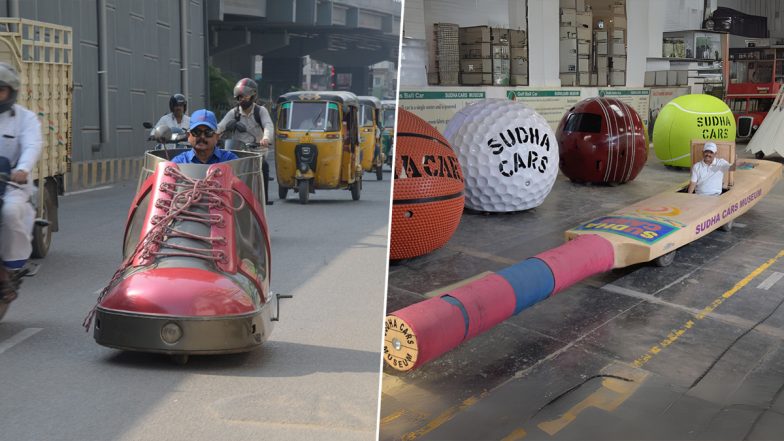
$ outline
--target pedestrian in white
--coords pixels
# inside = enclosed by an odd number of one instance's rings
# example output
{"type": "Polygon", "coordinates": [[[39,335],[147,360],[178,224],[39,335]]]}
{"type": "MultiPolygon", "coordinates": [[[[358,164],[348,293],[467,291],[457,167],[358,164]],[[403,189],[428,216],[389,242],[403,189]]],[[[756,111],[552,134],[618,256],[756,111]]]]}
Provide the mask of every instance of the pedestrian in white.
{"type": "Polygon", "coordinates": [[[693,193],[696,189],[696,194],[705,195],[720,195],[722,192],[722,187],[724,175],[727,171],[735,170],[736,157],[732,164],[721,158],[716,158],[717,147],[715,143],[711,142],[706,142],[704,146],[703,157],[703,161],[697,162],[692,167],[691,178],[687,193],[693,193]]]}
{"type": "Polygon", "coordinates": [[[190,117],[185,113],[187,110],[187,101],[184,95],[178,93],[171,96],[169,102],[170,113],[163,115],[156,124],[156,126],[161,125],[165,125],[171,128],[180,128],[187,132],[190,126],[190,117]]]}
{"type": "MultiPolygon", "coordinates": [[[[256,82],[248,78],[243,78],[234,87],[234,96],[239,105],[228,112],[218,125],[218,131],[222,134],[231,132],[231,139],[246,143],[258,142],[262,149],[261,153],[265,158],[268,150],[270,141],[274,135],[274,125],[266,108],[256,104],[257,90],[256,82]]],[[[274,203],[268,199],[269,165],[265,159],[262,164],[262,168],[265,185],[265,201],[268,206],[274,203]]]]}
{"type": "Polygon", "coordinates": [[[0,234],[0,256],[6,268],[13,270],[22,268],[32,252],[32,235],[35,217],[35,211],[30,201],[34,190],[31,173],[40,158],[42,150],[42,141],[41,124],[35,113],[16,103],[20,82],[19,75],[13,67],[5,63],[0,63],[0,155],[8,159],[12,168],[10,178],[13,182],[20,184],[22,188],[6,187],[2,212],[2,230],[0,234]]]}

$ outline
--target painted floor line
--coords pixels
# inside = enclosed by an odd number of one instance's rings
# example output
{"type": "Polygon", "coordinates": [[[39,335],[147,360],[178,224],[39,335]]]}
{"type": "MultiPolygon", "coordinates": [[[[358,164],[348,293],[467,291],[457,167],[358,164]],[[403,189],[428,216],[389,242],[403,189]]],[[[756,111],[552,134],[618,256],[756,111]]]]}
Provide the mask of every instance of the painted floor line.
{"type": "Polygon", "coordinates": [[[109,189],[113,188],[113,185],[108,185],[106,186],[102,186],[93,188],[74,191],[70,192],[66,192],[63,196],[69,196],[87,193],[103,190],[109,189]]]}
{"type": "Polygon", "coordinates": [[[783,277],[784,277],[784,273],[778,272],[774,272],[769,276],[756,287],[759,289],[768,290],[777,282],[783,277]]]}
{"type": "MultiPolygon", "coordinates": [[[[630,297],[646,301],[650,303],[670,307],[694,315],[702,313],[702,309],[690,307],[665,301],[655,296],[627,288],[611,284],[607,284],[602,287],[603,290],[630,297]]],[[[704,315],[723,323],[735,326],[741,329],[747,329],[755,325],[754,321],[742,318],[734,315],[720,314],[714,311],[704,315]]],[[[757,327],[757,331],[769,336],[784,340],[784,331],[775,327],[762,325],[757,327]]]]}
{"type": "Polygon", "coordinates": [[[1,342],[0,343],[0,354],[1,354],[35,334],[42,330],[44,328],[26,328],[9,338],[1,342]]]}

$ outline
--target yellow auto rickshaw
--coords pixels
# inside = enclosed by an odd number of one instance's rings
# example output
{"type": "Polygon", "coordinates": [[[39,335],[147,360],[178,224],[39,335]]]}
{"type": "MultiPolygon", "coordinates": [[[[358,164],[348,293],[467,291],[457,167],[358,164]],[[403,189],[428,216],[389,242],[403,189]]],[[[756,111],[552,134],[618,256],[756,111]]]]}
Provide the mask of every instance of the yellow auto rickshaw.
{"type": "Polygon", "coordinates": [[[382,180],[382,167],[384,163],[384,158],[382,157],[381,140],[382,123],[381,118],[382,101],[373,96],[358,96],[360,107],[360,128],[362,152],[362,169],[369,172],[375,170],[377,180],[382,180]]]}
{"type": "Polygon", "coordinates": [[[285,199],[289,189],[298,192],[300,203],[307,204],[310,193],[315,193],[315,189],[350,189],[353,200],[360,200],[362,170],[360,160],[359,103],[354,93],[329,91],[303,91],[284,94],[277,99],[275,163],[280,199],[285,199]]]}
{"type": "Polygon", "coordinates": [[[394,153],[394,140],[395,124],[397,112],[396,100],[382,100],[382,123],[383,129],[381,138],[382,146],[382,152],[387,164],[391,167],[394,153]]]}

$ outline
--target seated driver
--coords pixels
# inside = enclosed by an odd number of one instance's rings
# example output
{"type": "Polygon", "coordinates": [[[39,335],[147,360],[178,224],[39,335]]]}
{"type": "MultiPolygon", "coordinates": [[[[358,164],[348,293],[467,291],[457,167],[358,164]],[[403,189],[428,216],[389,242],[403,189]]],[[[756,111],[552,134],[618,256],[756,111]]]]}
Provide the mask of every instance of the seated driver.
{"type": "Polygon", "coordinates": [[[704,195],[720,195],[722,192],[722,188],[724,173],[735,170],[735,163],[737,159],[731,164],[724,159],[716,157],[717,145],[712,142],[706,142],[704,146],[703,155],[703,160],[692,165],[691,180],[687,192],[699,194],[704,195]]]}
{"type": "Polygon", "coordinates": [[[216,148],[219,137],[217,130],[217,120],[214,113],[205,109],[201,109],[194,112],[190,118],[190,124],[188,140],[193,149],[179,154],[172,159],[172,162],[178,163],[214,164],[239,158],[237,155],[230,151],[216,148]]]}

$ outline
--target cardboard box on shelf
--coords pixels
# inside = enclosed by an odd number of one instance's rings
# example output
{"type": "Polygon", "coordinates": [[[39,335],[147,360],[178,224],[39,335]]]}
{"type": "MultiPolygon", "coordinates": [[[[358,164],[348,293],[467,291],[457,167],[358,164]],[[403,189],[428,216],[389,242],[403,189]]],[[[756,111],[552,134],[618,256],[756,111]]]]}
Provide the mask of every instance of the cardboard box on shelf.
{"type": "Polygon", "coordinates": [[[496,86],[508,86],[510,83],[510,75],[507,71],[506,73],[493,73],[492,76],[492,84],[496,86]]]}
{"type": "Polygon", "coordinates": [[[509,37],[510,39],[509,29],[505,28],[497,28],[493,27],[491,30],[491,40],[494,45],[498,45],[502,44],[505,45],[509,45],[509,37]]]}
{"type": "Polygon", "coordinates": [[[577,32],[575,27],[564,26],[560,26],[560,39],[564,40],[565,39],[576,39],[577,37],[577,32]]]}
{"type": "Polygon", "coordinates": [[[593,27],[593,16],[591,12],[576,12],[576,23],[578,27],[582,27],[591,28],[593,27]]]}
{"type": "Polygon", "coordinates": [[[585,11],[586,11],[586,9],[585,0],[576,0],[576,2],[575,7],[578,12],[585,11]]]}
{"type": "Polygon", "coordinates": [[[609,70],[609,58],[606,56],[597,56],[597,70],[609,70]]]}
{"type": "Polygon", "coordinates": [[[608,33],[607,31],[595,31],[594,37],[597,41],[601,42],[605,42],[607,41],[608,33]]]}
{"type": "Polygon", "coordinates": [[[579,58],[578,61],[578,70],[581,72],[588,72],[589,70],[589,59],[585,58],[579,58]]]}
{"type": "Polygon", "coordinates": [[[647,87],[653,86],[655,85],[655,81],[656,73],[655,71],[646,71],[644,75],[644,86],[647,87]]]}
{"type": "Polygon", "coordinates": [[[677,71],[677,85],[688,85],[688,71],[677,71]]]}
{"type": "Polygon", "coordinates": [[[580,72],[578,76],[578,85],[583,86],[588,86],[592,85],[591,80],[591,75],[587,72],[580,72]]]}
{"type": "Polygon", "coordinates": [[[445,85],[459,85],[459,71],[439,71],[439,77],[440,83],[438,84],[445,85]]]}
{"type": "Polygon", "coordinates": [[[576,5],[576,0],[559,0],[559,8],[575,9],[576,5]]]}
{"type": "Polygon", "coordinates": [[[597,74],[597,85],[600,86],[608,86],[608,75],[606,71],[599,71],[597,74]]]}
{"type": "Polygon", "coordinates": [[[577,30],[577,39],[580,40],[585,40],[590,41],[592,38],[592,30],[589,28],[582,27],[578,27],[577,30]]]}
{"type": "Polygon", "coordinates": [[[460,57],[465,59],[492,58],[491,44],[489,43],[478,43],[480,44],[460,45],[460,57]]]}
{"type": "Polygon", "coordinates": [[[507,58],[503,59],[492,59],[492,73],[504,73],[509,74],[510,70],[510,60],[507,58]]]}
{"type": "Polygon", "coordinates": [[[678,76],[678,72],[676,71],[668,71],[667,74],[667,85],[669,86],[673,86],[677,85],[678,76]]]}
{"type": "Polygon", "coordinates": [[[571,60],[567,61],[563,60],[560,60],[559,67],[560,74],[561,73],[576,73],[577,71],[577,67],[576,60],[571,60]]]}
{"type": "Polygon", "coordinates": [[[573,39],[563,39],[559,41],[559,49],[562,54],[567,53],[576,54],[577,48],[577,40],[573,39]]]}
{"type": "Polygon", "coordinates": [[[514,74],[510,75],[510,85],[519,86],[527,86],[528,84],[528,75],[526,74],[514,74]]]}
{"type": "Polygon", "coordinates": [[[608,43],[606,42],[598,42],[596,47],[596,51],[598,55],[607,55],[608,53],[608,43]]]}
{"type": "Polygon", "coordinates": [[[561,86],[572,86],[576,85],[577,79],[577,74],[575,73],[562,73],[559,75],[561,82],[561,86]]]}
{"type": "Polygon", "coordinates": [[[624,15],[617,15],[613,16],[612,21],[613,29],[624,29],[624,31],[627,27],[626,16],[624,15]]]}
{"type": "Polygon", "coordinates": [[[493,77],[491,73],[461,73],[461,84],[466,85],[493,85],[493,77]]]}
{"type": "Polygon", "coordinates": [[[577,51],[578,55],[590,55],[590,52],[591,44],[589,43],[578,42],[578,47],[577,51]]]}
{"type": "Polygon", "coordinates": [[[488,73],[492,72],[492,59],[462,59],[460,62],[460,68],[461,72],[468,73],[488,73]]]}
{"type": "Polygon", "coordinates": [[[610,85],[617,86],[624,86],[626,82],[625,72],[611,72],[610,75],[610,85]]]}
{"type": "Polygon", "coordinates": [[[571,25],[576,25],[576,11],[577,10],[573,9],[561,8],[560,21],[562,24],[567,23],[571,25]]]}
{"type": "Polygon", "coordinates": [[[612,55],[625,55],[626,53],[625,43],[613,43],[612,46],[612,55]]]}
{"type": "Polygon", "coordinates": [[[525,30],[509,30],[509,41],[511,48],[527,47],[527,34],[525,30]]]}
{"type": "Polygon", "coordinates": [[[610,66],[610,70],[626,70],[626,57],[613,56],[612,59],[612,66],[610,66]]]}
{"type": "Polygon", "coordinates": [[[459,28],[459,40],[460,44],[491,43],[491,32],[489,26],[474,26],[472,27],[463,27],[459,28]]]}
{"type": "Polygon", "coordinates": [[[627,60],[625,56],[613,56],[611,61],[611,65],[610,70],[615,71],[625,71],[626,69],[627,60]]]}
{"type": "Polygon", "coordinates": [[[612,14],[617,15],[625,15],[626,11],[624,5],[621,3],[617,3],[619,4],[614,4],[612,7],[612,14]]]}
{"type": "Polygon", "coordinates": [[[528,60],[520,58],[516,58],[511,60],[510,67],[510,72],[513,74],[528,74],[528,60]]]}
{"type": "Polygon", "coordinates": [[[438,85],[439,83],[439,76],[438,72],[428,72],[427,75],[427,81],[429,85],[438,85]]]}
{"type": "Polygon", "coordinates": [[[623,40],[625,37],[625,30],[621,29],[617,29],[613,30],[612,35],[613,40],[619,40],[617,39],[623,40]]]}
{"type": "Polygon", "coordinates": [[[510,52],[510,58],[513,59],[527,59],[528,57],[528,52],[527,48],[523,48],[511,47],[510,52]]]}
{"type": "Polygon", "coordinates": [[[658,86],[666,86],[667,84],[667,72],[669,71],[655,71],[655,85],[658,86]]]}

